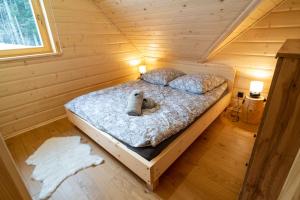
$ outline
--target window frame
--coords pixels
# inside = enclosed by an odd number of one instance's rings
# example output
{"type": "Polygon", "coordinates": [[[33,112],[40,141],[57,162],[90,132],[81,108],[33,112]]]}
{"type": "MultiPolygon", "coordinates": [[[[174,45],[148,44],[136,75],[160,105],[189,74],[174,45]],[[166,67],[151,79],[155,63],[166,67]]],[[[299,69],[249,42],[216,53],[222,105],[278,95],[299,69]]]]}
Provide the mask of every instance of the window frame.
{"type": "Polygon", "coordinates": [[[50,28],[49,17],[54,17],[52,16],[48,16],[46,10],[46,5],[47,7],[51,7],[48,1],[46,0],[29,0],[31,4],[31,7],[39,33],[40,33],[40,37],[43,44],[43,46],[41,47],[27,48],[13,49],[5,50],[0,50],[0,61],[3,60],[11,60],[23,58],[29,58],[38,56],[53,55],[61,53],[59,42],[57,38],[57,33],[56,36],[56,42],[54,42],[55,37],[51,30],[53,27],[50,28]]]}

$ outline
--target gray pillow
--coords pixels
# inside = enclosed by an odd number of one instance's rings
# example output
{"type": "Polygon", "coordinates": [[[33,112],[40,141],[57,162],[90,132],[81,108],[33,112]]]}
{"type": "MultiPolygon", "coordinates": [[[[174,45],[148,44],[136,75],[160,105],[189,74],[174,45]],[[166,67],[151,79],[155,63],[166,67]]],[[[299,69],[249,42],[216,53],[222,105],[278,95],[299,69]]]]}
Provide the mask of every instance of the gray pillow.
{"type": "Polygon", "coordinates": [[[153,84],[164,85],[168,85],[169,82],[180,76],[183,76],[184,74],[184,73],[178,70],[173,69],[169,68],[162,68],[158,69],[152,70],[142,75],[141,78],[143,80],[153,84]]]}
{"type": "Polygon", "coordinates": [[[189,92],[198,94],[202,94],[215,88],[225,82],[225,79],[221,77],[211,74],[195,74],[191,75],[185,75],[178,78],[177,78],[169,83],[169,86],[175,89],[181,90],[189,92]]]}

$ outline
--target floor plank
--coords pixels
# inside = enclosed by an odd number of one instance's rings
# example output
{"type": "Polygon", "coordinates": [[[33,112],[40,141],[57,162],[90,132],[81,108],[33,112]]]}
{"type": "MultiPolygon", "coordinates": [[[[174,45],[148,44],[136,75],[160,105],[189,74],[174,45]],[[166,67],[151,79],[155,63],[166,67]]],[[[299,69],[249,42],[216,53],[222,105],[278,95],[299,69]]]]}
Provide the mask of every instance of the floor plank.
{"type": "Polygon", "coordinates": [[[65,180],[51,196],[50,200],[78,199],[83,200],[106,199],[180,199],[230,200],[237,198],[246,170],[246,164],[250,157],[254,141],[254,135],[256,131],[256,127],[250,126],[244,124],[231,122],[223,115],[213,122],[209,127],[168,170],[164,173],[160,179],[160,184],[155,192],[148,191],[143,181],[125,167],[78,129],[71,124],[67,119],[63,119],[7,140],[8,146],[14,158],[29,189],[33,199],[37,199],[38,193],[42,184],[29,178],[34,168],[25,164],[25,160],[47,139],[51,137],[77,135],[82,136],[82,142],[91,144],[93,154],[97,154],[103,157],[105,161],[104,164],[95,167],[91,167],[81,171],[65,180]]]}

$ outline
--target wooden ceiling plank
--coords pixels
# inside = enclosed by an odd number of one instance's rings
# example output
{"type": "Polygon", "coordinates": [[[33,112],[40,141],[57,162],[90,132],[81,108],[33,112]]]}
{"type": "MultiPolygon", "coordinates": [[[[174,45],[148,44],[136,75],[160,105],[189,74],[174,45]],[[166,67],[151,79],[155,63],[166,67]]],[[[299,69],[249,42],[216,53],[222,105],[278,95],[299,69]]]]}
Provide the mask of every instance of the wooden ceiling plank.
{"type": "Polygon", "coordinates": [[[106,1],[98,0],[93,1],[101,10],[136,47],[144,56],[161,57],[166,56],[180,59],[197,61],[220,35],[231,25],[235,18],[239,16],[251,2],[259,0],[246,0],[242,1],[230,0],[220,0],[216,1],[206,0],[166,0],[162,1],[158,0],[146,0],[142,1],[130,0],[110,0],[106,1]],[[146,47],[153,44],[157,47],[146,47]],[[185,52],[194,52],[189,55],[185,52]],[[160,48],[159,44],[165,45],[160,48]],[[185,43],[188,45],[180,45],[185,43]]]}

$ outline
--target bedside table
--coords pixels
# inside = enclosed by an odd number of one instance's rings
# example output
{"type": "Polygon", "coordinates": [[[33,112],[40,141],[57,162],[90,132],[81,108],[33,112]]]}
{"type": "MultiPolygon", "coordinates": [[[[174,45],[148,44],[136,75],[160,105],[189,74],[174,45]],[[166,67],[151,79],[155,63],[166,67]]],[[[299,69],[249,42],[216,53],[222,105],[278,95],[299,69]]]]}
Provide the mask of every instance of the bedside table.
{"type": "Polygon", "coordinates": [[[263,113],[265,101],[265,99],[262,95],[258,98],[253,98],[247,95],[246,96],[243,102],[242,107],[241,118],[244,122],[252,124],[259,124],[260,121],[263,113]]]}

